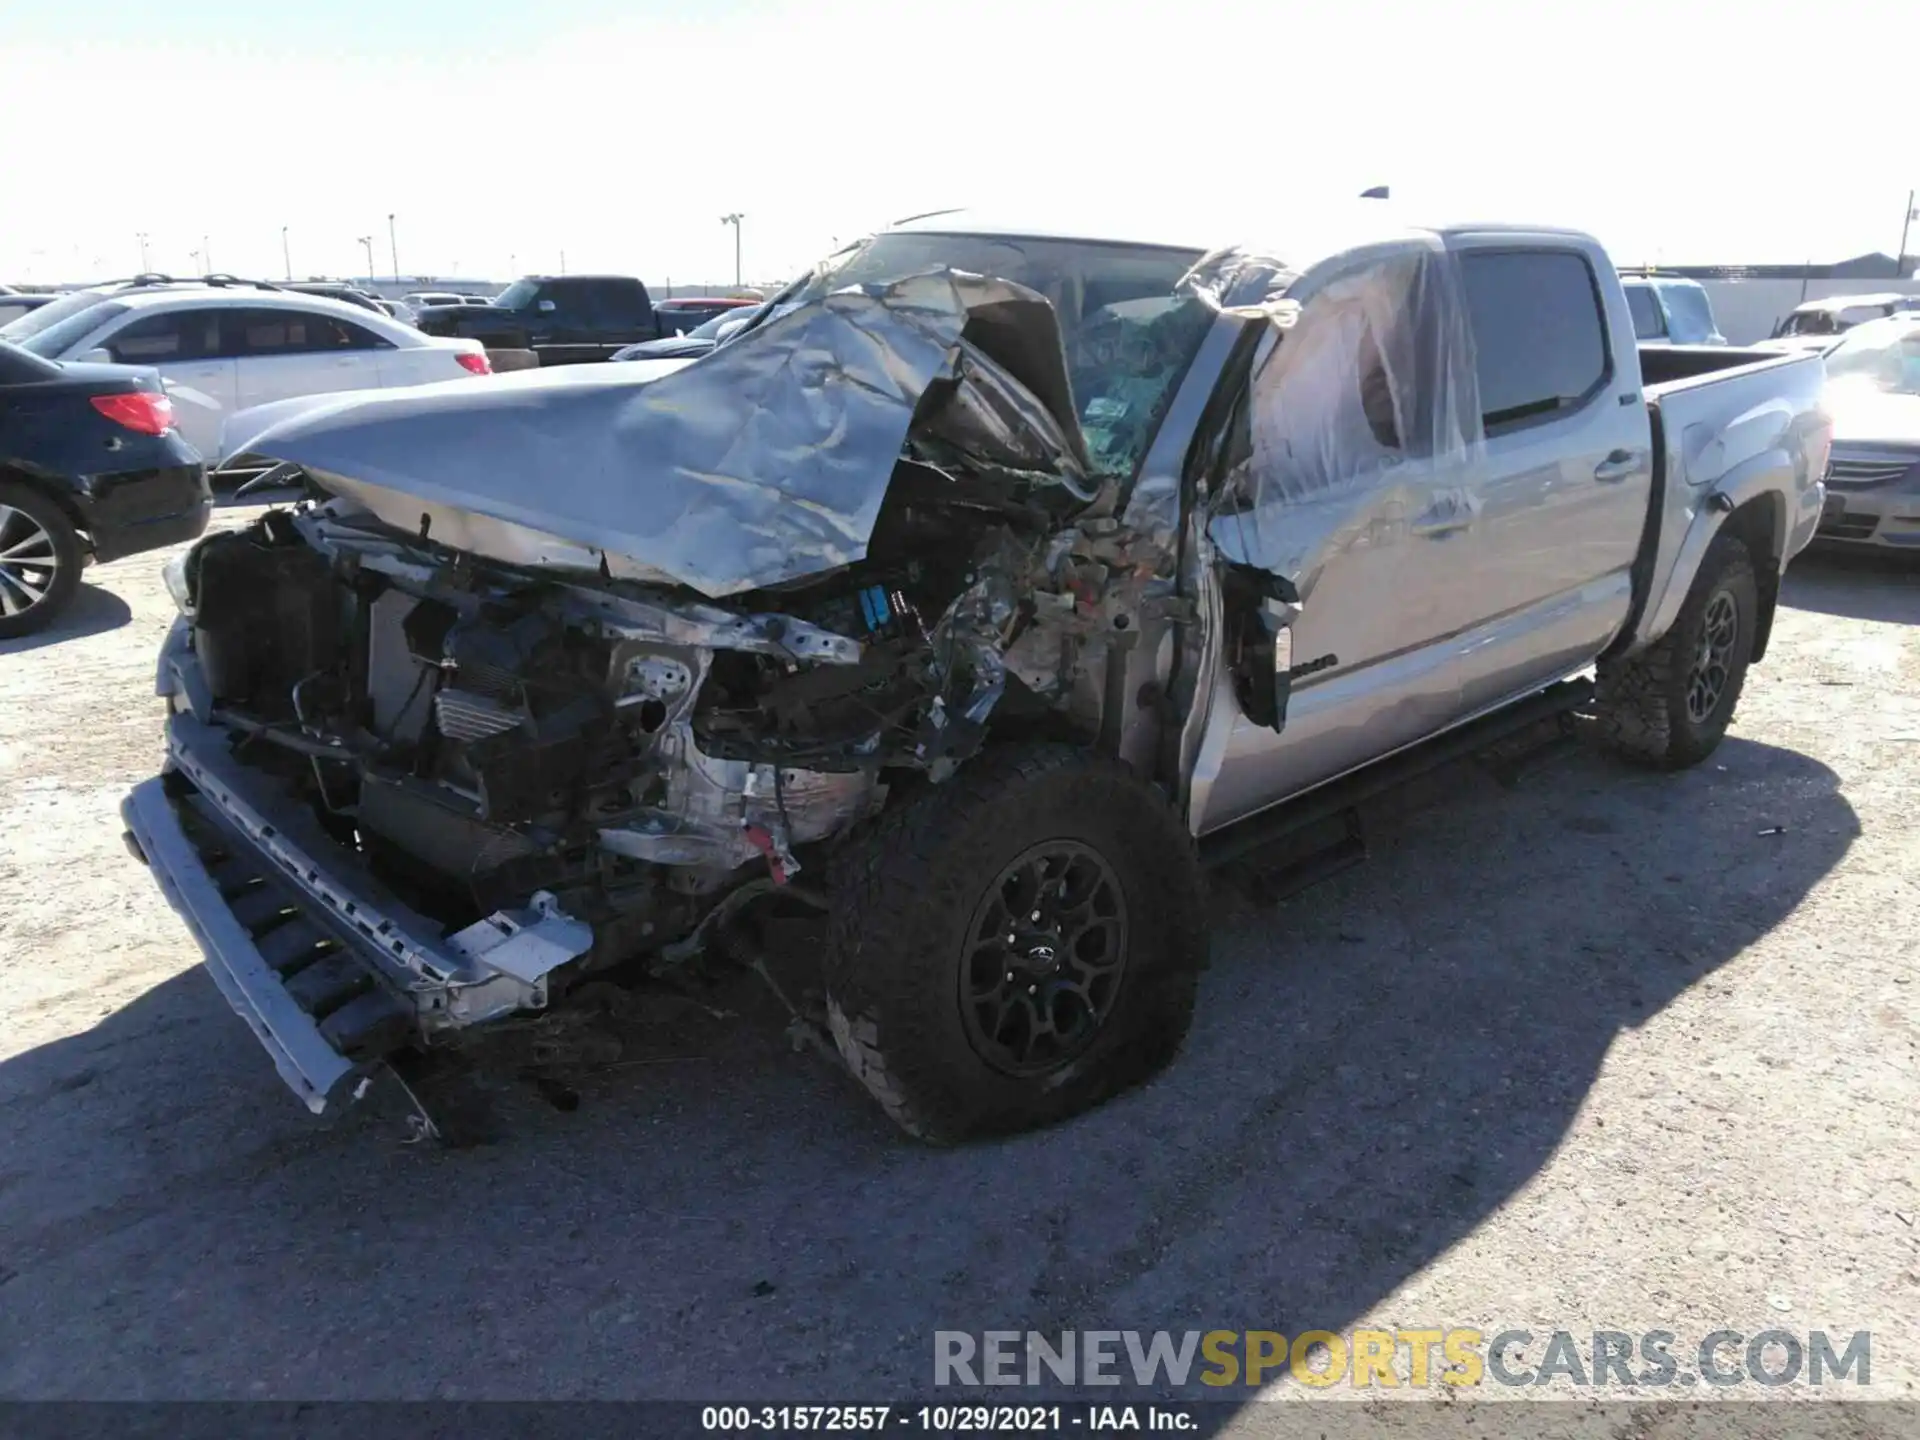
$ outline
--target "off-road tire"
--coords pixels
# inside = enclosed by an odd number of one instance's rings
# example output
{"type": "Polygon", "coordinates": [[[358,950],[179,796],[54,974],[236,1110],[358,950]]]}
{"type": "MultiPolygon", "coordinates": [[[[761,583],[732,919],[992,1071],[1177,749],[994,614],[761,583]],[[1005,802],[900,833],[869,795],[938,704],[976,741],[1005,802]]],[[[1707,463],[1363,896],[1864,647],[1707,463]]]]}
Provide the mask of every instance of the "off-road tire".
{"type": "Polygon", "coordinates": [[[948,782],[928,788],[878,823],[839,857],[832,880],[827,973],[829,1021],[837,1048],[852,1073],[902,1129],[926,1142],[943,1143],[1044,1125],[1079,1112],[1150,1076],[1175,1056],[1188,1031],[1207,946],[1204,889],[1193,841],[1163,797],[1124,766],[1066,745],[1027,745],[986,752],[948,782]],[[1013,1075],[989,1065],[968,1037],[960,1000],[961,975],[976,911],[1006,867],[1033,848],[1057,840],[1093,850],[1108,867],[1126,908],[1125,964],[1110,1008],[1084,1051],[1043,1074],[1013,1075]]]}
{"type": "Polygon", "coordinates": [[[1759,611],[1756,577],[1750,552],[1739,538],[1723,532],[1713,540],[1673,627],[1659,642],[1630,659],[1601,660],[1598,667],[1596,699],[1599,738],[1607,747],[1632,760],[1661,769],[1681,769],[1698,763],[1718,746],[1735,712],[1752,652],[1759,611]],[[1722,595],[1732,599],[1738,630],[1724,685],[1710,713],[1698,720],[1688,710],[1689,675],[1702,647],[1709,607],[1722,595]]]}
{"type": "MultiPolygon", "coordinates": [[[[73,599],[86,558],[85,549],[70,520],[51,499],[30,486],[13,481],[0,480],[0,507],[18,511],[50,539],[54,562],[53,576],[38,600],[17,614],[0,613],[0,639],[15,638],[36,633],[55,620],[73,599]]],[[[19,592],[13,591],[16,602],[20,599],[19,592]]],[[[0,586],[7,583],[0,576],[0,586]]]]}

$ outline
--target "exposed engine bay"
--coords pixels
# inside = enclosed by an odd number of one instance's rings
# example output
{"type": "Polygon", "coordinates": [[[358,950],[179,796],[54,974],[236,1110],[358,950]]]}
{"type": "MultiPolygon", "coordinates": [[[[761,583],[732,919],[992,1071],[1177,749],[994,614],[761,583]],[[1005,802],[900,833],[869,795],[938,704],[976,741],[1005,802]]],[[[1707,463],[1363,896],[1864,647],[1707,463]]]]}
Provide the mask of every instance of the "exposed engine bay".
{"type": "Polygon", "coordinates": [[[746,886],[770,892],[812,867],[814,854],[880,808],[892,786],[942,779],[979,747],[994,711],[1092,735],[1098,724],[1106,640],[1135,625],[1154,567],[1133,560],[1112,520],[1060,528],[1055,514],[999,481],[982,483],[902,459],[864,560],[822,577],[731,597],[724,604],[629,581],[531,572],[406,535],[340,499],[270,512],[251,528],[210,538],[191,553],[186,573],[192,644],[211,722],[230,733],[233,756],[276,777],[395,894],[453,934],[544,892],[556,910],[593,927],[594,947],[579,971],[647,954],[676,963],[720,900],[746,886]]]}

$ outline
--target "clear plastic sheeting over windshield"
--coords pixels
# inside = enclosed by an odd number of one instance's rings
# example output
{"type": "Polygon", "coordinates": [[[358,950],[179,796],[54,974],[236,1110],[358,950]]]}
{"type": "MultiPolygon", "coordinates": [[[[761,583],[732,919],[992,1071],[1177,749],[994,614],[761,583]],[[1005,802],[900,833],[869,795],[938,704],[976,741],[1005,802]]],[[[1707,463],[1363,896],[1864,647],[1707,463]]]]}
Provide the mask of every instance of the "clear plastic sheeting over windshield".
{"type": "Polygon", "coordinates": [[[1430,498],[1435,475],[1465,466],[1483,442],[1472,336],[1459,266],[1437,237],[1409,237],[1351,250],[1297,275],[1282,261],[1223,251],[1188,278],[1195,292],[1225,309],[1266,314],[1273,325],[1255,358],[1226,483],[1213,503],[1212,540],[1227,560],[1294,577],[1327,542],[1330,531],[1359,516],[1352,502],[1366,495],[1364,524],[1395,523],[1379,502],[1403,480],[1417,479],[1430,498]]]}

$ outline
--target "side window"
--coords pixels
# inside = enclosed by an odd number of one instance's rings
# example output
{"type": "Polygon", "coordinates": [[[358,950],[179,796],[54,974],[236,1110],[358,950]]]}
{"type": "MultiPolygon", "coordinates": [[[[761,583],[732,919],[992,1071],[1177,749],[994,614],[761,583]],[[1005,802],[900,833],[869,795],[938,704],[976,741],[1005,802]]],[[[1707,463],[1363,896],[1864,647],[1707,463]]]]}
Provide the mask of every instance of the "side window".
{"type": "Polygon", "coordinates": [[[542,286],[534,303],[537,312],[549,301],[554,308],[546,314],[553,322],[570,325],[579,325],[587,322],[589,312],[582,292],[584,287],[577,282],[568,284],[548,284],[542,286]]]}
{"type": "Polygon", "coordinates": [[[161,312],[137,319],[108,338],[104,345],[117,363],[156,364],[205,359],[218,354],[218,319],[216,311],[187,309],[161,312]]]}
{"type": "Polygon", "coordinates": [[[1666,298],[1675,321],[1676,339],[1686,343],[1706,343],[1716,332],[1717,328],[1708,295],[1703,288],[1689,285],[1671,287],[1666,298]]]}
{"type": "Polygon", "coordinates": [[[222,311],[222,353],[238,358],[253,358],[360,349],[382,348],[386,343],[359,326],[330,315],[289,309],[287,308],[235,308],[222,311]]]}
{"type": "Polygon", "coordinates": [[[1624,287],[1633,323],[1635,338],[1640,341],[1655,341],[1666,337],[1666,329],[1658,298],[1651,286],[1631,284],[1624,287]]]}
{"type": "Polygon", "coordinates": [[[586,292],[587,322],[595,328],[607,330],[629,328],[634,321],[629,315],[630,309],[624,287],[608,282],[592,282],[582,287],[586,292]]]}
{"type": "Polygon", "coordinates": [[[1676,284],[1667,294],[1667,304],[1674,318],[1674,339],[1690,346],[1705,344],[1716,330],[1713,321],[1713,303],[1707,299],[1707,292],[1691,284],[1676,284]]]}
{"type": "Polygon", "coordinates": [[[244,359],[297,353],[303,346],[291,343],[294,336],[288,322],[295,313],[274,309],[251,309],[233,308],[222,315],[222,352],[228,356],[244,359]]]}
{"type": "Polygon", "coordinates": [[[1581,407],[1602,388],[1610,374],[1604,316],[1596,280],[1584,256],[1566,251],[1466,251],[1460,258],[1474,340],[1483,423],[1489,434],[1581,407]]]}
{"type": "Polygon", "coordinates": [[[639,324],[643,318],[639,287],[611,282],[602,282],[592,287],[598,294],[597,317],[600,323],[610,328],[630,328],[639,324]]]}
{"type": "Polygon", "coordinates": [[[336,317],[325,317],[330,343],[324,348],[340,350],[372,350],[394,348],[390,343],[359,324],[336,317]]]}
{"type": "Polygon", "coordinates": [[[595,282],[581,281],[561,287],[562,309],[576,324],[594,329],[605,328],[611,319],[606,306],[605,287],[595,282]]]}

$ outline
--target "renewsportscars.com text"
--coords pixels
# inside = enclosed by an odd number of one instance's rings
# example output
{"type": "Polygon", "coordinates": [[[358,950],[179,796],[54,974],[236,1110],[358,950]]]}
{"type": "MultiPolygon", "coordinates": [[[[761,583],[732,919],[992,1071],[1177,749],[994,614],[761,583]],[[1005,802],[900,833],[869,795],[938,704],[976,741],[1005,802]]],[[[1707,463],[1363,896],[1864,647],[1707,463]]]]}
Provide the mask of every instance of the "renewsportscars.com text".
{"type": "Polygon", "coordinates": [[[1720,1329],[1687,1341],[1669,1331],[1596,1330],[1588,1332],[1435,1328],[1309,1330],[1290,1336],[1274,1331],[935,1331],[934,1378],[936,1386],[1068,1386],[1257,1387],[1289,1379],[1310,1387],[1387,1388],[1445,1386],[1709,1387],[1870,1384],[1871,1334],[1720,1329]]]}

